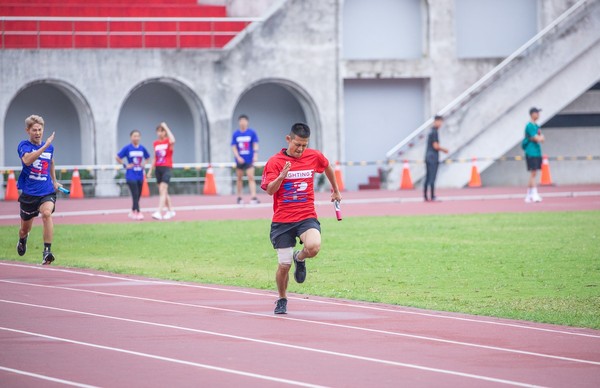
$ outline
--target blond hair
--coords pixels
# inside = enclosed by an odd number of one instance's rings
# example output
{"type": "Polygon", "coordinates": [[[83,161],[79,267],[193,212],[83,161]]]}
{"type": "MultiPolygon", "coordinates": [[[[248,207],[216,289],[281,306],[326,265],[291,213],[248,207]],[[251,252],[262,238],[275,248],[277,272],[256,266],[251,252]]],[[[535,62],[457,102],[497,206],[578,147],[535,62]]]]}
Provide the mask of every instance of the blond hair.
{"type": "Polygon", "coordinates": [[[37,115],[30,115],[30,116],[26,118],[25,122],[26,126],[26,129],[30,129],[34,124],[40,124],[43,128],[44,126],[44,120],[41,116],[37,115]]]}

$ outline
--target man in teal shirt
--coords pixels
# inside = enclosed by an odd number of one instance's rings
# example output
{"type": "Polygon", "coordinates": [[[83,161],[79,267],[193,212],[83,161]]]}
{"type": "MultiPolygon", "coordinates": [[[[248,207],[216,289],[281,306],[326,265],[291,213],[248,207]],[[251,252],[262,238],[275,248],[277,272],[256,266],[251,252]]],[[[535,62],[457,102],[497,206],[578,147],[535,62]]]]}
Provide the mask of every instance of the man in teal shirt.
{"type": "Polygon", "coordinates": [[[536,177],[537,171],[541,169],[542,163],[542,155],[540,143],[543,143],[545,139],[543,134],[541,132],[540,127],[537,123],[541,109],[534,107],[529,110],[531,120],[526,126],[524,133],[524,138],[522,142],[522,147],[524,151],[527,165],[527,169],[530,173],[527,194],[524,201],[528,203],[535,202],[541,202],[542,200],[538,193],[536,185],[536,177]]]}

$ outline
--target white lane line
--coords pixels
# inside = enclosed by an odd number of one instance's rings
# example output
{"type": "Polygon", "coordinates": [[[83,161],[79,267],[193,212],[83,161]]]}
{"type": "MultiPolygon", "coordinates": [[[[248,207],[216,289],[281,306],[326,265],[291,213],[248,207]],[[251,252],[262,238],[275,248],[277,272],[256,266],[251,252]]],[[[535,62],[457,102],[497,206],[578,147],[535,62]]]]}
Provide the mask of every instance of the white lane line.
{"type": "Polygon", "coordinates": [[[39,379],[51,382],[58,383],[69,386],[84,388],[96,388],[96,386],[89,385],[62,379],[39,374],[11,368],[2,366],[0,366],[0,370],[16,374],[22,375],[39,379]]]}
{"type": "MultiPolygon", "coordinates": [[[[280,378],[233,369],[215,366],[167,357],[146,353],[119,348],[85,342],[59,337],[10,328],[0,326],[0,330],[27,335],[68,343],[127,354],[179,364],[201,368],[221,372],[264,380],[291,385],[315,388],[319,388],[323,386],[306,383],[287,379],[280,378]]],[[[83,313],[87,315],[95,315],[93,314],[83,313]]]]}
{"type": "MultiPolygon", "coordinates": [[[[192,205],[174,207],[178,212],[189,211],[230,210],[248,208],[269,208],[273,205],[269,202],[249,206],[234,204],[192,205]]],[[[346,199],[342,202],[347,205],[356,204],[397,203],[416,203],[423,202],[422,197],[383,197],[379,198],[364,198],[346,199]]],[[[445,201],[471,201],[492,200],[523,199],[522,194],[508,194],[465,195],[451,196],[443,196],[439,198],[445,201]]],[[[127,214],[130,210],[122,208],[117,209],[109,209],[57,212],[52,216],[57,217],[100,215],[127,214]]],[[[565,192],[554,192],[542,193],[544,197],[553,198],[560,198],[583,197],[600,196],[600,191],[583,191],[581,192],[567,191],[565,192]]],[[[0,220],[20,219],[19,214],[11,214],[9,215],[0,215],[0,220]]],[[[317,205],[328,205],[331,201],[323,200],[319,200],[314,202],[317,205]]],[[[158,210],[157,208],[146,208],[145,211],[150,212],[158,210]]]]}
{"type": "MultiPolygon", "coordinates": [[[[474,318],[469,318],[450,315],[444,315],[442,312],[438,313],[430,313],[404,310],[372,306],[365,304],[354,304],[350,302],[337,302],[325,300],[309,299],[302,297],[288,297],[288,299],[296,300],[304,302],[340,306],[399,314],[423,316],[434,318],[453,320],[492,325],[544,332],[600,339],[600,335],[532,326],[474,318]]],[[[156,285],[160,285],[192,288],[234,293],[272,298],[275,296],[266,292],[251,291],[220,287],[161,280],[143,279],[138,279],[112,275],[85,272],[60,268],[52,268],[37,266],[12,263],[0,262],[0,265],[30,269],[45,271],[55,271],[91,277],[105,278],[113,280],[117,280],[156,285]]]]}
{"type": "MultiPolygon", "coordinates": [[[[387,365],[403,367],[431,372],[463,377],[480,380],[519,386],[533,387],[534,385],[508,380],[449,370],[387,360],[332,351],[321,349],[283,343],[233,335],[179,326],[125,318],[66,309],[5,300],[0,300],[0,302],[38,308],[109,319],[178,330],[221,337],[262,344],[316,353],[370,362],[387,365]]],[[[69,342],[80,343],[77,341],[68,340],[69,342]]],[[[6,328],[0,327],[1,330],[6,328]]],[[[39,336],[49,337],[44,335],[39,336]]]]}
{"type": "Polygon", "coordinates": [[[281,319],[316,325],[346,329],[392,336],[456,345],[474,348],[504,352],[557,360],[587,364],[600,365],[600,362],[553,355],[549,354],[532,352],[527,351],[466,342],[450,340],[413,334],[354,326],[341,324],[297,318],[286,316],[277,316],[231,309],[202,305],[156,299],[118,294],[104,292],[57,286],[52,286],[18,282],[4,280],[0,280],[0,283],[4,283],[62,290],[114,297],[134,300],[138,300],[194,308],[231,313],[241,315],[253,316],[270,319],[281,319]]]}

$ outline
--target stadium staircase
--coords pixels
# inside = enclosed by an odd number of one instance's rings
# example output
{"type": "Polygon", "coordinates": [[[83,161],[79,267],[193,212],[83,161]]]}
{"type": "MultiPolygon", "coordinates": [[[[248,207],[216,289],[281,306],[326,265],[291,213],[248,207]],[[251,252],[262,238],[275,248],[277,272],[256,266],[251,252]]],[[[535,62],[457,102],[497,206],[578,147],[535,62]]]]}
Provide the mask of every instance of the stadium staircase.
{"type": "MultiPolygon", "coordinates": [[[[528,109],[534,105],[543,108],[540,125],[549,120],[570,103],[600,81],[600,0],[580,0],[528,42],[508,57],[495,68],[439,112],[445,117],[445,125],[440,135],[442,144],[452,152],[441,157],[466,162],[462,163],[442,163],[438,172],[438,185],[445,187],[464,187],[470,180],[471,158],[478,157],[478,169],[482,172],[522,140],[523,131],[528,118],[528,109]]],[[[389,162],[405,160],[423,161],[427,135],[432,123],[431,118],[387,153],[389,162]]],[[[402,163],[395,162],[389,170],[387,184],[389,189],[398,189],[402,163]]],[[[410,169],[415,182],[423,179],[425,166],[421,163],[412,163],[410,169]]]]}
{"type": "Polygon", "coordinates": [[[6,49],[49,48],[198,48],[222,48],[238,33],[250,23],[236,20],[178,21],[158,20],[162,18],[227,18],[226,6],[199,5],[197,0],[131,0],[124,2],[119,0],[8,0],[0,3],[0,17],[25,17],[31,20],[14,21],[2,20],[2,47],[6,49]],[[117,18],[109,22],[101,20],[87,21],[78,21],[77,18],[117,18]],[[144,21],[123,21],[118,18],[138,18],[144,21]],[[58,18],[61,20],[36,20],[35,17],[58,18]]]}

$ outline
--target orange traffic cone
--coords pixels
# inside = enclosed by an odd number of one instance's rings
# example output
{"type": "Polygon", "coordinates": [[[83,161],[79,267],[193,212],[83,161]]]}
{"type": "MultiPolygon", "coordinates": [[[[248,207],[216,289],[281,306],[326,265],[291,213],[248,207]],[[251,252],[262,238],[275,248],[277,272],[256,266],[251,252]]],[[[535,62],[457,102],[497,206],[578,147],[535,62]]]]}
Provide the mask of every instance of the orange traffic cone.
{"type": "Polygon", "coordinates": [[[203,194],[206,195],[217,195],[213,167],[209,165],[206,172],[205,181],[203,190],[203,194]]]}
{"type": "Polygon", "coordinates": [[[84,198],[84,196],[79,172],[77,168],[73,171],[71,182],[70,193],[70,198],[79,199],[84,198]]]}
{"type": "Polygon", "coordinates": [[[336,161],[335,166],[335,176],[338,187],[340,191],[344,191],[345,189],[342,173],[340,166],[340,162],[336,161]]]}
{"type": "Polygon", "coordinates": [[[481,179],[476,163],[476,158],[473,158],[472,161],[471,177],[469,183],[468,182],[468,187],[472,187],[472,188],[476,187],[480,187],[482,186],[481,179]]]}
{"type": "Polygon", "coordinates": [[[149,197],[150,195],[150,193],[148,184],[145,174],[143,177],[143,183],[141,193],[141,197],[149,197]]]}
{"type": "Polygon", "coordinates": [[[407,190],[414,189],[414,187],[411,176],[410,171],[409,164],[407,160],[404,160],[403,169],[402,173],[400,189],[403,190],[407,190]]]}
{"type": "Polygon", "coordinates": [[[16,182],[14,173],[13,171],[9,171],[9,173],[5,195],[5,201],[14,201],[18,200],[18,196],[19,196],[16,182]]]}
{"type": "Polygon", "coordinates": [[[547,155],[543,155],[541,171],[541,174],[540,185],[552,185],[552,179],[551,177],[549,164],[548,157],[547,155]]]}

